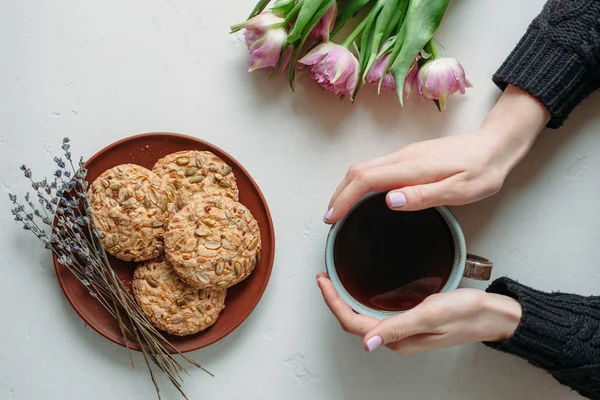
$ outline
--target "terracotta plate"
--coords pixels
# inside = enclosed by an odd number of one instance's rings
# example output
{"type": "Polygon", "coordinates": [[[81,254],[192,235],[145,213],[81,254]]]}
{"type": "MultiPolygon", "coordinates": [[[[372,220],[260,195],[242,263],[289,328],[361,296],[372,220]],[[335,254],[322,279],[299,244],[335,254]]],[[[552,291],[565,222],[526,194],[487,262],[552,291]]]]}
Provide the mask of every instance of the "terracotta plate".
{"type": "MultiPolygon", "coordinates": [[[[253,310],[259,301],[268,283],[273,265],[275,248],[274,228],[267,204],[258,186],[246,170],[232,157],[217,147],[193,137],[171,133],[149,133],[129,137],[108,146],[97,153],[87,161],[88,181],[91,182],[107,169],[123,163],[134,163],[150,169],[158,159],[168,154],[183,150],[208,150],[219,156],[232,167],[237,179],[241,202],[248,207],[260,226],[263,247],[261,260],[249,278],[228,290],[225,308],[217,322],[207,330],[191,336],[179,337],[165,334],[171,344],[181,352],[187,352],[205,347],[225,337],[243,322],[253,310]]],[[[54,262],[58,278],[66,296],[79,315],[94,329],[108,339],[120,345],[124,345],[117,323],[66,268],[58,263],[55,256],[54,262]]],[[[122,279],[129,285],[131,281],[136,264],[110,258],[111,265],[122,279]]]]}

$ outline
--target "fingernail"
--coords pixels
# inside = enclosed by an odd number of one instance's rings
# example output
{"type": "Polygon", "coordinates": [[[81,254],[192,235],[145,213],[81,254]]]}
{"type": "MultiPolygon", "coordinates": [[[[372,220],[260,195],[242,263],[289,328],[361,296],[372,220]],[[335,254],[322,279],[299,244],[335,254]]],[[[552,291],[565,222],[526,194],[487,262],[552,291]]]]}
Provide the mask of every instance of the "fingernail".
{"type": "Polygon", "coordinates": [[[381,336],[376,335],[371,338],[367,341],[367,347],[369,352],[371,352],[375,350],[381,346],[383,342],[383,340],[381,336]]]}
{"type": "Polygon", "coordinates": [[[397,208],[405,206],[407,202],[406,197],[403,193],[399,192],[392,192],[388,194],[390,202],[392,208],[397,208]]]}
{"type": "Polygon", "coordinates": [[[334,211],[333,207],[329,209],[324,216],[323,219],[323,220],[326,224],[332,216],[334,211]]]}

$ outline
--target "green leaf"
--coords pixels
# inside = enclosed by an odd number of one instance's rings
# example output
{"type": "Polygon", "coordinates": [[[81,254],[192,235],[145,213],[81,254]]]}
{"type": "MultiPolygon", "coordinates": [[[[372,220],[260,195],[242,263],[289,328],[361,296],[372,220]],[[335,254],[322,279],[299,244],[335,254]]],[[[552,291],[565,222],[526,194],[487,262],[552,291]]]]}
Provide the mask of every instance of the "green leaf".
{"type": "Polygon", "coordinates": [[[397,32],[400,28],[403,22],[406,15],[407,7],[408,9],[409,0],[399,0],[397,5],[397,9],[395,10],[393,19],[388,25],[388,30],[386,30],[383,37],[387,39],[396,31],[397,32]]]}
{"type": "Polygon", "coordinates": [[[406,76],[417,55],[429,40],[431,39],[438,28],[448,7],[450,0],[410,0],[410,1],[403,27],[405,31],[404,41],[401,50],[393,64],[391,69],[395,80],[397,92],[402,105],[403,99],[402,90],[406,76]]]}
{"type": "Polygon", "coordinates": [[[397,39],[397,35],[393,35],[388,41],[384,42],[383,46],[380,49],[376,56],[377,58],[378,59],[385,55],[385,54],[390,53],[393,48],[395,44],[397,39]]]}
{"type": "MultiPolygon", "coordinates": [[[[388,71],[392,66],[400,53],[404,42],[405,36],[405,25],[402,24],[397,35],[396,36],[394,46],[391,53],[387,64],[381,76],[378,87],[378,91],[380,91],[382,86],[383,80],[388,71]]],[[[401,104],[403,104],[403,100],[404,99],[400,98],[401,104]]],[[[398,23],[401,24],[401,22],[398,23]]]]}
{"type": "MultiPolygon", "coordinates": [[[[378,88],[378,92],[380,92],[384,77],[394,63],[398,56],[402,48],[403,42],[404,44],[405,27],[404,23],[409,3],[409,0],[405,0],[403,3],[399,4],[399,13],[400,17],[397,21],[397,32],[392,49],[388,63],[382,73],[379,83],[378,88]]],[[[404,102],[401,100],[401,104],[404,102]]]]}
{"type": "Polygon", "coordinates": [[[261,13],[266,7],[269,4],[270,0],[259,0],[255,7],[248,18],[249,19],[250,19],[261,13]]]}
{"type": "Polygon", "coordinates": [[[295,6],[295,0],[279,0],[275,2],[275,3],[270,9],[274,14],[279,15],[285,17],[295,6]]]}
{"type": "Polygon", "coordinates": [[[361,40],[360,51],[359,63],[360,67],[360,77],[362,77],[369,59],[368,55],[368,51],[370,50],[374,32],[375,22],[378,16],[381,11],[383,4],[379,1],[375,6],[370,12],[367,17],[367,23],[365,28],[362,34],[361,40]]]}
{"type": "Polygon", "coordinates": [[[301,37],[308,23],[311,21],[315,14],[321,7],[324,2],[330,2],[327,0],[305,0],[303,5],[295,22],[288,36],[288,42],[292,43],[298,41],[301,37]]]}
{"type": "Polygon", "coordinates": [[[365,72],[365,67],[368,61],[368,51],[373,35],[375,21],[381,10],[382,5],[379,1],[369,13],[363,23],[367,22],[362,33],[359,58],[359,67],[360,65],[359,77],[356,89],[353,94],[353,99],[355,99],[362,85],[365,72]]]}
{"type": "Polygon", "coordinates": [[[340,5],[340,9],[338,15],[336,19],[336,23],[332,31],[330,36],[333,37],[338,33],[349,19],[353,17],[370,2],[375,0],[348,0],[348,1],[340,5]]]}
{"type": "Polygon", "coordinates": [[[293,8],[289,11],[285,17],[285,19],[283,25],[285,27],[289,26],[289,25],[293,18],[295,18],[298,13],[302,7],[304,2],[304,0],[299,0],[293,8]]]}
{"type": "MultiPolygon", "coordinates": [[[[299,42],[295,44],[289,64],[289,68],[288,75],[290,88],[294,91],[293,82],[295,77],[296,65],[299,55],[310,33],[335,1],[336,0],[324,0],[324,2],[306,25],[300,36],[299,42]]],[[[291,43],[288,36],[288,43],[283,47],[287,48],[291,43]]]]}
{"type": "MultiPolygon", "coordinates": [[[[388,39],[390,36],[384,37],[385,32],[389,30],[389,27],[393,21],[398,8],[399,0],[378,0],[383,3],[381,11],[378,16],[374,27],[372,39],[370,45],[368,61],[365,65],[362,78],[364,79],[369,70],[376,60],[380,48],[384,41],[388,39]]],[[[397,22],[394,26],[397,26],[397,22]]]]}

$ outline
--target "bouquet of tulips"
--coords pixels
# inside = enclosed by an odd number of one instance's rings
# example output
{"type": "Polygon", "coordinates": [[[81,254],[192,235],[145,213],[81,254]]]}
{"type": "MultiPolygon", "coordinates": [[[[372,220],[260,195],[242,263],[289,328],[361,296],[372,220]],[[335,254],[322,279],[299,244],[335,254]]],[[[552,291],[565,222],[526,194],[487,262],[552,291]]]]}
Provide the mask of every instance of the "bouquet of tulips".
{"type": "Polygon", "coordinates": [[[460,63],[454,59],[440,57],[434,45],[433,39],[451,0],[260,0],[246,21],[231,27],[231,33],[243,30],[250,54],[249,71],[269,67],[274,68],[273,74],[288,69],[289,81],[292,88],[297,66],[309,68],[312,78],[327,90],[354,100],[362,84],[366,83],[378,85],[378,90],[384,89],[396,91],[401,105],[416,84],[422,98],[433,99],[440,110],[445,109],[447,96],[459,92],[464,95],[465,88],[471,86],[460,63]],[[354,27],[347,36],[338,38],[338,34],[347,23],[354,27]]]}

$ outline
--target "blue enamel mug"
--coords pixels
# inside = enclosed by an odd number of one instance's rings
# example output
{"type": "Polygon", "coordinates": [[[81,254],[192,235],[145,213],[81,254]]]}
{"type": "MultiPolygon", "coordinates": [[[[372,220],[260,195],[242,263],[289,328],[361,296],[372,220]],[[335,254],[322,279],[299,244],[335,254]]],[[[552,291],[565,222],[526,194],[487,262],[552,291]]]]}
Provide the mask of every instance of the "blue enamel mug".
{"type": "MultiPolygon", "coordinates": [[[[463,277],[478,280],[489,280],[492,273],[493,263],[486,258],[467,253],[465,237],[459,223],[448,207],[435,207],[449,229],[454,247],[454,258],[450,275],[443,287],[437,292],[447,292],[457,289],[463,277]]],[[[333,224],[327,238],[325,259],[326,269],[331,281],[341,297],[352,309],[358,313],[379,319],[383,319],[399,314],[405,311],[391,311],[375,309],[362,303],[350,294],[341,281],[335,265],[334,254],[334,247],[338,233],[344,228],[344,223],[351,214],[366,201],[382,192],[374,192],[366,195],[356,204],[343,219],[333,224]]]]}

